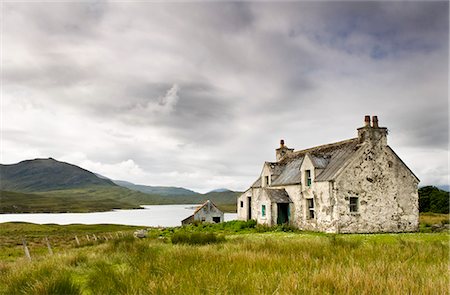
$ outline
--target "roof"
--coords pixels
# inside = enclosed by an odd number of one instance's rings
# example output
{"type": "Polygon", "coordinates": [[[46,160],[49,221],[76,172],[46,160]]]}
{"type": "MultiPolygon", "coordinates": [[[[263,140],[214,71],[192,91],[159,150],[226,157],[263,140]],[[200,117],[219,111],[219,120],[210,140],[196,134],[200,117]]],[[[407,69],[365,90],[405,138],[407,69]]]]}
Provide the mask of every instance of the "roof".
{"type": "Polygon", "coordinates": [[[298,158],[293,160],[285,165],[285,169],[282,172],[277,178],[272,181],[271,185],[291,184],[295,184],[300,183],[301,179],[301,175],[300,168],[303,161],[304,157],[300,157],[298,158]]]}
{"type": "Polygon", "coordinates": [[[209,204],[210,204],[218,210],[221,211],[218,208],[212,201],[208,200],[207,201],[203,203],[203,204],[198,207],[197,208],[193,214],[194,215],[204,207],[209,204]]]}
{"type": "Polygon", "coordinates": [[[264,190],[271,201],[271,202],[276,203],[292,203],[292,202],[287,193],[285,189],[264,189],[264,190]]]}
{"type": "Polygon", "coordinates": [[[280,160],[277,167],[282,167],[284,168],[279,176],[271,182],[272,186],[282,185],[297,184],[301,182],[301,175],[300,168],[306,156],[309,156],[315,168],[321,169],[316,176],[315,181],[326,181],[334,179],[339,171],[351,156],[359,149],[358,140],[356,137],[348,140],[338,142],[319,146],[303,150],[297,151],[287,155],[280,160]]]}
{"type": "Polygon", "coordinates": [[[261,177],[259,177],[251,186],[251,188],[260,188],[261,186],[261,177]]]}

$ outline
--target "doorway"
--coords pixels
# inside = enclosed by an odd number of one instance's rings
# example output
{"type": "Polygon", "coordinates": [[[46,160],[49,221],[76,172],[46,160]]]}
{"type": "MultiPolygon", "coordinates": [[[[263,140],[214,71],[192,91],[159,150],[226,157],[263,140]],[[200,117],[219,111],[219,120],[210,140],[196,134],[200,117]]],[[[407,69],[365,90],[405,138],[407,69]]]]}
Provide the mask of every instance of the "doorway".
{"type": "Polygon", "coordinates": [[[247,220],[250,220],[252,217],[252,213],[251,206],[252,208],[251,203],[251,197],[248,197],[248,213],[247,220]]]}
{"type": "Polygon", "coordinates": [[[282,224],[289,223],[289,203],[277,203],[277,224],[282,224]]]}

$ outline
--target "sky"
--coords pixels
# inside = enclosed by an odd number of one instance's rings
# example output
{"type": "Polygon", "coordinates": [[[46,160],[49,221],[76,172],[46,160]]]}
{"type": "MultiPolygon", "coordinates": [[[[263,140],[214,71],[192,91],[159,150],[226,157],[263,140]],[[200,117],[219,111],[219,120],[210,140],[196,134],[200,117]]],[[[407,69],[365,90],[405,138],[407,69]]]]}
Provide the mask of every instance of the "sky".
{"type": "Polygon", "coordinates": [[[449,180],[448,157],[449,122],[448,80],[449,76],[449,5],[447,1],[419,2],[354,1],[348,2],[176,2],[28,2],[2,2],[1,7],[1,164],[10,164],[29,159],[50,157],[77,165],[110,178],[148,185],[177,186],[204,192],[223,187],[243,192],[259,176],[264,161],[275,161],[275,150],[283,138],[289,147],[297,150],[356,137],[356,128],[363,126],[364,115],[378,115],[380,125],[389,128],[388,143],[421,180],[420,185],[447,185],[449,180]]]}

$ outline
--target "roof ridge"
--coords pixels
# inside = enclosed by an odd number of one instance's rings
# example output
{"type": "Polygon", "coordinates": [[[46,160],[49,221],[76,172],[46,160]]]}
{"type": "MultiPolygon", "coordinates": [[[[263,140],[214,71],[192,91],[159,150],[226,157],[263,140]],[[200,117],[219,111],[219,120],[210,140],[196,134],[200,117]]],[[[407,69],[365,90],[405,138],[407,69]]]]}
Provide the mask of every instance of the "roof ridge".
{"type": "Polygon", "coordinates": [[[297,151],[295,151],[291,154],[289,155],[295,155],[304,154],[311,151],[316,150],[329,148],[338,146],[351,143],[352,143],[359,138],[352,138],[350,139],[344,140],[332,143],[326,144],[321,145],[305,149],[297,151]]]}

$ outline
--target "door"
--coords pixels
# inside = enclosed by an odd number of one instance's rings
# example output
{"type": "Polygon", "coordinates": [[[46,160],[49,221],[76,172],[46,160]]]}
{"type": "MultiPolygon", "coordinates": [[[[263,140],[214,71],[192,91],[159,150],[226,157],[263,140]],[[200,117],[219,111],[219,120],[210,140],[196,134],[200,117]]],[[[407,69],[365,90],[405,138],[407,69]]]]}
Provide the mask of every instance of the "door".
{"type": "Polygon", "coordinates": [[[280,224],[289,223],[289,203],[277,203],[277,224],[280,224]]]}
{"type": "Polygon", "coordinates": [[[248,197],[248,213],[247,220],[250,220],[252,217],[252,212],[251,208],[252,206],[251,201],[251,197],[248,197]]]}

